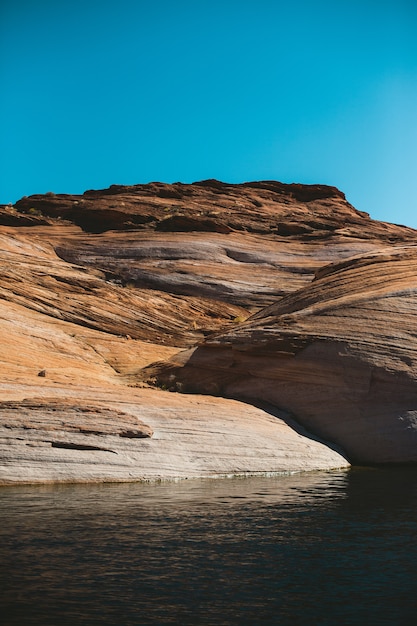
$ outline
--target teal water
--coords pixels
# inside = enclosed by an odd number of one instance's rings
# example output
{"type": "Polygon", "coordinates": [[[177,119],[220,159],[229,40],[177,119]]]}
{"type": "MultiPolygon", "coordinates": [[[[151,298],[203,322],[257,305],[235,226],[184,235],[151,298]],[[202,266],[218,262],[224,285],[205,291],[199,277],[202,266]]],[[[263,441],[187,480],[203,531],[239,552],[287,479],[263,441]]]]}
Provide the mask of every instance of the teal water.
{"type": "Polygon", "coordinates": [[[371,625],[410,626],[417,623],[417,471],[412,469],[357,469],[347,472],[314,473],[289,477],[183,481],[178,483],[23,487],[0,489],[0,624],[5,625],[146,625],[150,624],[211,625],[371,625]]]}

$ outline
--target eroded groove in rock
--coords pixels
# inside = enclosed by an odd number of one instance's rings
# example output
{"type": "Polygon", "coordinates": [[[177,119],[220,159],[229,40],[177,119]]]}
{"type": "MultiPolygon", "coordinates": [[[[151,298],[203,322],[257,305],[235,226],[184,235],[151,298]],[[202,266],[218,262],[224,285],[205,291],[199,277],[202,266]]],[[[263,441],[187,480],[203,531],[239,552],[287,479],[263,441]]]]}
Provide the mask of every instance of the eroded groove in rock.
{"type": "Polygon", "coordinates": [[[85,451],[98,451],[109,452],[114,454],[118,454],[115,451],[107,448],[86,444],[80,444],[69,442],[52,441],[50,445],[54,448],[57,448],[70,450],[85,451]]]}

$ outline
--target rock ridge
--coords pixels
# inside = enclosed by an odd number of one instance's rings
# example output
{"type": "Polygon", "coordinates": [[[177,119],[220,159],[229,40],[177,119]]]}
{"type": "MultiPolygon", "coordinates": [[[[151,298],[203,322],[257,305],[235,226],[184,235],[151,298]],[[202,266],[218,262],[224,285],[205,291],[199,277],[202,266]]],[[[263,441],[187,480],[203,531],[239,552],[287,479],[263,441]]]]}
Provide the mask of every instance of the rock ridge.
{"type": "Polygon", "coordinates": [[[36,217],[67,219],[88,232],[105,232],[109,230],[150,229],[161,228],[170,232],[181,231],[224,232],[239,231],[316,239],[335,234],[342,228],[344,236],[357,236],[364,239],[372,238],[375,234],[388,240],[401,239],[414,236],[412,229],[372,221],[367,213],[359,211],[347,202],[344,194],[335,187],[320,185],[285,184],[274,181],[264,181],[235,184],[229,184],[214,180],[208,180],[191,184],[175,183],[171,184],[155,183],[127,186],[115,185],[103,190],[90,190],[81,195],[59,194],[50,193],[22,198],[13,207],[17,214],[26,219],[36,217]],[[372,223],[371,233],[366,232],[372,223]]]}

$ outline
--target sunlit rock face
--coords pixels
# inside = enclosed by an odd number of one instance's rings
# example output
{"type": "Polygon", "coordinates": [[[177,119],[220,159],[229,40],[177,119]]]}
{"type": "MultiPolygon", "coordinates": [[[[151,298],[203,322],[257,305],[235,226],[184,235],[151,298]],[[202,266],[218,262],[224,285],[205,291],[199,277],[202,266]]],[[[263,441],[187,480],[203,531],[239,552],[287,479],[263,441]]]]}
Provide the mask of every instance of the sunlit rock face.
{"type": "Polygon", "coordinates": [[[414,367],[412,321],[415,230],[378,222],[353,208],[337,188],[318,185],[288,185],[272,181],[231,185],[211,180],[190,185],[154,183],[89,191],[82,195],[48,194],[24,198],[13,206],[0,206],[0,362],[1,366],[0,447],[0,481],[129,480],[318,469],[347,466],[345,451],[354,462],[413,461],[414,367]],[[93,414],[88,407],[95,407],[97,419],[146,425],[152,437],[122,437],[117,429],[89,431],[93,414]],[[76,415],[87,424],[68,431],[68,413],[76,415]],[[206,396],[183,395],[188,391],[201,391],[206,396]],[[225,400],[222,395],[245,401],[225,400]]]}
{"type": "Polygon", "coordinates": [[[93,405],[91,396],[82,388],[73,399],[56,398],[59,390],[55,389],[55,396],[27,401],[0,402],[0,484],[55,482],[70,482],[153,480],[295,472],[349,467],[348,462],[341,451],[294,427],[287,419],[264,409],[231,400],[198,396],[186,396],[148,389],[117,390],[113,387],[110,394],[103,389],[95,392],[93,405]]]}
{"type": "Polygon", "coordinates": [[[196,350],[173,357],[172,364],[148,370],[158,381],[179,385],[182,389],[266,401],[291,412],[307,429],[343,447],[354,463],[416,463],[417,456],[417,250],[412,246],[361,256],[325,267],[311,284],[258,313],[234,329],[210,338],[196,350]]]}
{"type": "MultiPolygon", "coordinates": [[[[146,185],[122,186],[115,185],[106,190],[88,191],[81,195],[51,194],[31,196],[0,212],[0,223],[26,226],[40,224],[28,231],[54,249],[55,255],[65,262],[61,267],[81,266],[92,287],[91,275],[102,280],[100,298],[109,286],[136,288],[143,298],[154,292],[176,296],[167,302],[167,317],[173,310],[175,320],[194,315],[195,326],[191,342],[216,329],[226,321],[245,314],[239,307],[252,312],[309,283],[318,269],[328,263],[362,253],[415,240],[415,230],[374,221],[366,213],[358,211],[347,202],[343,193],[335,188],[322,185],[300,185],[266,181],[232,185],[210,180],[190,185],[154,183],[146,185]],[[41,231],[46,221],[50,225],[41,231]]],[[[163,318],[161,332],[166,325],[166,340],[180,341],[180,333],[163,318]]],[[[160,312],[159,302],[155,298],[149,309],[160,312]]],[[[86,285],[80,285],[80,293],[86,293],[86,285]]]]}

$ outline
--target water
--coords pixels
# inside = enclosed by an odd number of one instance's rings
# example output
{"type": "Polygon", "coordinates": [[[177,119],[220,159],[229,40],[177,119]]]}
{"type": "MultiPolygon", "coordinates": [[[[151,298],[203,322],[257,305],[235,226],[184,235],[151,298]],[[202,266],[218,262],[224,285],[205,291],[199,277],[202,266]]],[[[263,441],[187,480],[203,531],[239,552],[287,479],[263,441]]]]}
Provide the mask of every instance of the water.
{"type": "Polygon", "coordinates": [[[331,473],[318,473],[288,477],[193,481],[179,483],[25,487],[0,489],[0,623],[5,626],[126,625],[170,624],[189,625],[305,625],[312,626],[357,625],[413,625],[417,623],[417,470],[408,469],[383,470],[368,469],[331,473]]]}

